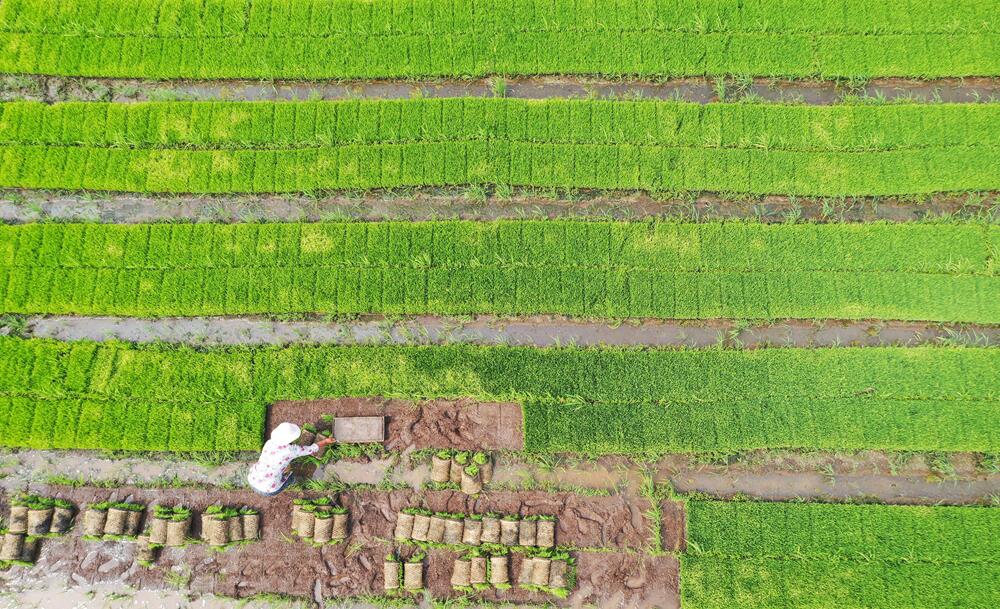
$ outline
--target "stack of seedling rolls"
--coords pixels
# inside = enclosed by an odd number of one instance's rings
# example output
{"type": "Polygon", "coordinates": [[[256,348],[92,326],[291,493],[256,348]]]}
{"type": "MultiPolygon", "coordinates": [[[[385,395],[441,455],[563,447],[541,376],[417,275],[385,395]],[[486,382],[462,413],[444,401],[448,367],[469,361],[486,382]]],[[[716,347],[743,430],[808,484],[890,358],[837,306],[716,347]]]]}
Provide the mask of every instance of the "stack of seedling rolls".
{"type": "Polygon", "coordinates": [[[422,553],[417,553],[406,559],[401,559],[391,554],[386,556],[383,565],[383,573],[384,589],[386,593],[409,592],[418,591],[424,589],[424,573],[423,562],[426,556],[422,553]]]}
{"type": "Polygon", "coordinates": [[[7,527],[0,539],[0,562],[9,563],[31,564],[35,561],[40,537],[45,537],[66,534],[72,526],[75,513],[73,504],[65,500],[33,495],[23,495],[12,498],[7,527]]]}
{"type": "Polygon", "coordinates": [[[432,456],[431,471],[431,480],[434,484],[458,486],[464,494],[474,495],[480,493],[484,485],[491,482],[493,474],[493,464],[489,455],[482,452],[473,453],[465,451],[440,450],[432,456]]]}
{"type": "Polygon", "coordinates": [[[207,507],[201,517],[201,537],[210,546],[220,548],[233,544],[257,540],[259,536],[259,512],[253,508],[245,507],[240,508],[217,505],[207,507]]]}
{"type": "Polygon", "coordinates": [[[323,497],[314,499],[297,499],[293,501],[292,510],[292,530],[300,538],[316,545],[331,543],[338,543],[346,539],[349,533],[349,511],[345,508],[334,503],[330,498],[323,497]]]}
{"type": "Polygon", "coordinates": [[[110,537],[115,538],[136,538],[141,530],[145,505],[129,502],[112,502],[106,501],[89,505],[84,514],[84,527],[83,532],[85,537],[96,538],[110,537]]]}
{"type": "Polygon", "coordinates": [[[498,548],[489,552],[474,550],[455,560],[451,580],[451,584],[454,589],[461,591],[470,592],[484,590],[491,588],[501,590],[510,588],[509,573],[510,556],[506,548],[498,548]]]}
{"type": "Polygon", "coordinates": [[[394,539],[401,541],[414,541],[436,544],[478,546],[485,544],[501,545],[510,547],[519,546],[534,548],[555,548],[555,540],[556,518],[551,516],[530,516],[522,517],[489,513],[485,515],[473,514],[435,513],[419,508],[408,508],[399,512],[394,532],[394,539]]]}
{"type": "Polygon", "coordinates": [[[573,560],[567,553],[543,551],[533,556],[524,556],[521,561],[518,578],[518,584],[520,588],[540,591],[563,596],[573,587],[573,560]]]}
{"type": "Polygon", "coordinates": [[[185,545],[190,531],[192,519],[192,513],[190,509],[183,506],[175,506],[171,507],[158,505],[154,509],[154,514],[149,533],[149,543],[153,546],[160,546],[179,547],[185,545]]]}

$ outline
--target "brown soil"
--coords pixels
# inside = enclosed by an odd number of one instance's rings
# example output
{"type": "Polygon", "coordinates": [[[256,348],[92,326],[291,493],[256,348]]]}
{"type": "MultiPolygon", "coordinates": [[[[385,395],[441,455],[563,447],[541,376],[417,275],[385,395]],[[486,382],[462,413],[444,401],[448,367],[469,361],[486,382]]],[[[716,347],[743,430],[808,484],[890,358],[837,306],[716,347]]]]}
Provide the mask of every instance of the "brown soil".
{"type": "MultiPolygon", "coordinates": [[[[474,499],[453,491],[350,491],[339,494],[339,502],[351,510],[351,533],[345,543],[314,548],[293,539],[291,531],[291,501],[302,494],[286,493],[270,499],[248,492],[216,489],[106,489],[42,486],[31,490],[84,505],[101,500],[129,500],[149,504],[183,504],[198,512],[215,503],[253,506],[261,511],[261,541],[215,552],[202,543],[179,548],[164,548],[152,569],[141,568],[135,561],[136,547],[133,543],[82,540],[78,528],[65,538],[48,540],[31,574],[65,574],[78,583],[117,582],[135,587],[167,587],[169,573],[190,575],[189,588],[194,593],[211,593],[240,597],[268,593],[317,598],[382,594],[381,561],[390,548],[396,512],[404,507],[424,505],[433,510],[516,513],[521,515],[552,514],[558,518],[557,540],[560,545],[591,549],[610,549],[602,552],[576,551],[579,584],[568,600],[516,589],[480,594],[484,599],[539,603],[550,601],[562,606],[587,604],[677,607],[678,564],[674,556],[649,557],[633,550],[648,547],[650,527],[644,516],[649,506],[644,500],[630,501],[623,497],[588,497],[570,493],[496,492],[474,499]]],[[[456,597],[449,584],[455,553],[432,549],[427,560],[427,586],[436,597],[456,597]]],[[[665,522],[683,518],[681,504],[665,505],[665,522]]],[[[664,529],[664,539],[680,540],[684,532],[664,529]]],[[[192,537],[200,534],[200,518],[194,518],[192,537]]],[[[405,557],[413,553],[414,548],[402,545],[398,551],[405,557]]],[[[514,556],[511,573],[516,575],[520,557],[514,556]]]]}
{"type": "Polygon", "coordinates": [[[465,450],[523,450],[523,418],[520,405],[509,403],[483,403],[466,400],[449,401],[439,400],[419,402],[381,398],[345,398],[307,401],[280,401],[271,406],[268,413],[267,433],[282,422],[317,423],[323,415],[346,416],[388,416],[385,449],[392,451],[402,451],[407,449],[450,448],[465,450]]]}

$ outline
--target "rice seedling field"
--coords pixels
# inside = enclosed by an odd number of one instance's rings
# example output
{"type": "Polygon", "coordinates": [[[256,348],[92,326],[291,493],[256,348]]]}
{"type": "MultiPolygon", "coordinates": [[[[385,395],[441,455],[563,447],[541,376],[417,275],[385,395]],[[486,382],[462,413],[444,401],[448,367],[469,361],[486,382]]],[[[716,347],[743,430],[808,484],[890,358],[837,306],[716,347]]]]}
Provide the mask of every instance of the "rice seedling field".
{"type": "Polygon", "coordinates": [[[454,99],[315,102],[158,102],[134,104],[80,103],[50,104],[13,102],[0,105],[0,187],[159,193],[279,193],[425,186],[498,185],[626,190],[832,196],[899,195],[996,190],[1000,151],[991,143],[1000,123],[1000,111],[995,104],[917,104],[816,106],[748,103],[704,105],[665,101],[454,99]]]}
{"type": "Polygon", "coordinates": [[[731,606],[734,600],[747,607],[822,606],[855,607],[938,607],[947,606],[988,607],[997,598],[993,583],[999,574],[997,539],[988,533],[999,525],[1000,514],[994,509],[935,507],[691,501],[688,505],[688,553],[683,558],[682,606],[700,608],[731,606]]]}
{"type": "Polygon", "coordinates": [[[601,607],[681,609],[990,609],[1000,606],[1000,272],[1000,3],[996,0],[263,0],[1,0],[0,5],[0,589],[0,606],[204,605],[213,609],[334,606],[411,607],[601,607]]]}
{"type": "Polygon", "coordinates": [[[574,2],[570,0],[384,0],[376,2],[333,0],[119,0],[103,2],[96,0],[10,0],[0,9],[0,69],[6,72],[141,78],[359,79],[514,74],[559,74],[650,77],[746,74],[766,76],[843,78],[888,76],[925,78],[1000,75],[998,19],[992,2],[953,0],[915,5],[904,2],[869,3],[862,0],[800,1],[611,0],[574,2]]]}

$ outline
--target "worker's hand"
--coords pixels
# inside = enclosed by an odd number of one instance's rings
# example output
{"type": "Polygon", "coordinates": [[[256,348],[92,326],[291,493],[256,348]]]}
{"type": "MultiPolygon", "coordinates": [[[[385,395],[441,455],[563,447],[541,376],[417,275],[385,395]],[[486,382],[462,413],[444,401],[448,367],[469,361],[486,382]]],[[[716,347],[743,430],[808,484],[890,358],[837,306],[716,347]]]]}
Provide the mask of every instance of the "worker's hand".
{"type": "Polygon", "coordinates": [[[325,438],[317,442],[317,445],[321,448],[335,443],[337,441],[332,437],[328,437],[330,438],[325,438]]]}

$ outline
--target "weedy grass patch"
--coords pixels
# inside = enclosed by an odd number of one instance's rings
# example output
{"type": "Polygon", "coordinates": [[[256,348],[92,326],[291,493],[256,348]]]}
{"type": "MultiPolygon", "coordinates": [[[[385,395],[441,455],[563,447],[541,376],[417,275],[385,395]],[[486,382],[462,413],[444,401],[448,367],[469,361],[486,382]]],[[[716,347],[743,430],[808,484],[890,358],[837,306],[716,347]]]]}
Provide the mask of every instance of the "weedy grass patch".
{"type": "Polygon", "coordinates": [[[996,370],[1000,365],[1000,350],[938,347],[723,350],[668,350],[489,347],[450,345],[427,347],[379,346],[311,346],[197,349],[172,345],[78,342],[0,337],[0,441],[4,446],[189,451],[259,449],[267,404],[277,400],[351,396],[386,396],[410,399],[469,397],[486,401],[526,401],[526,449],[533,452],[580,452],[641,454],[699,450],[735,450],[783,446],[1000,452],[1000,427],[996,423],[996,370]],[[835,440],[824,440],[824,431],[836,432],[835,440]]]}
{"type": "Polygon", "coordinates": [[[133,104],[12,102],[0,104],[0,187],[171,193],[279,193],[355,189],[496,184],[514,186],[830,196],[901,195],[1000,189],[1000,147],[993,143],[1000,130],[1000,104],[873,104],[828,106],[739,103],[700,104],[672,101],[530,100],[498,98],[433,99],[302,102],[150,102],[133,104]]]}
{"type": "Polygon", "coordinates": [[[704,609],[740,606],[757,608],[833,606],[851,608],[879,606],[888,608],[991,607],[995,598],[995,583],[1000,574],[1000,542],[994,532],[1000,525],[1000,510],[982,507],[835,505],[800,503],[714,502],[688,501],[688,551],[682,557],[681,593],[683,606],[704,609]]]}
{"type": "Polygon", "coordinates": [[[1000,319],[1000,281],[991,262],[994,243],[1000,242],[999,227],[973,224],[820,224],[773,225],[734,221],[696,224],[556,221],[432,222],[117,225],[52,223],[0,226],[0,308],[14,313],[151,316],[274,314],[561,314],[584,317],[639,318],[877,318],[997,323],[1000,319]]]}
{"type": "Polygon", "coordinates": [[[361,79],[536,74],[588,74],[655,77],[741,74],[765,76],[844,78],[887,76],[913,77],[984,76],[1000,74],[997,12],[990,2],[954,0],[918,4],[856,0],[743,2],[690,0],[385,0],[174,0],[167,2],[124,0],[7,0],[0,9],[0,72],[143,78],[361,79]]]}

